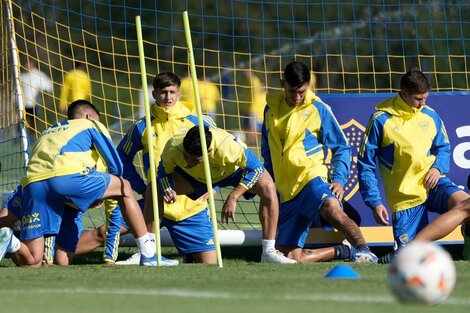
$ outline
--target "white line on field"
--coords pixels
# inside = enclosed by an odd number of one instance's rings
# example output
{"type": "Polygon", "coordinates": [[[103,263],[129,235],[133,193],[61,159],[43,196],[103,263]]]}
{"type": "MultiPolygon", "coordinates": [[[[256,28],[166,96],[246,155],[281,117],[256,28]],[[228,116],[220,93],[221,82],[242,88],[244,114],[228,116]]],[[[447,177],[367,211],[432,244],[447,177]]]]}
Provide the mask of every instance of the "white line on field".
{"type": "MultiPolygon", "coordinates": [[[[268,297],[274,299],[292,301],[323,301],[328,302],[333,301],[351,303],[391,303],[396,301],[390,296],[365,296],[349,294],[288,294],[273,294],[265,295],[261,294],[245,293],[220,292],[214,291],[202,291],[183,289],[105,289],[75,288],[69,289],[36,288],[28,290],[23,289],[19,290],[2,290],[2,294],[14,293],[39,293],[72,294],[94,294],[117,295],[161,296],[184,297],[207,299],[253,300],[260,299],[264,299],[268,297]]],[[[470,299],[452,297],[445,301],[446,304],[467,306],[470,305],[470,299]]]]}

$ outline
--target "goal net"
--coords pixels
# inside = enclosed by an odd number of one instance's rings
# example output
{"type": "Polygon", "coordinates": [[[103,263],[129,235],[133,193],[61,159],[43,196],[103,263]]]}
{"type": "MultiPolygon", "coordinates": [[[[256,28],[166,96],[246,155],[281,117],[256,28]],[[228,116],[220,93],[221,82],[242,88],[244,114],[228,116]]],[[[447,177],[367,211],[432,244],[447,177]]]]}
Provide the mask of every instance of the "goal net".
{"type": "MultiPolygon", "coordinates": [[[[295,59],[304,61],[311,68],[315,82],[315,91],[322,95],[396,93],[401,75],[415,66],[430,76],[434,91],[469,91],[470,5],[460,1],[432,1],[427,4],[408,0],[380,1],[243,1],[239,0],[183,1],[83,1],[8,0],[0,2],[1,13],[0,150],[1,165],[0,188],[2,192],[15,189],[25,171],[30,145],[43,130],[65,117],[61,104],[61,88],[67,73],[79,62],[91,78],[91,100],[102,113],[102,121],[109,129],[116,145],[134,121],[143,115],[141,80],[136,36],[135,15],[141,15],[148,82],[160,71],[173,71],[184,78],[189,70],[182,15],[188,10],[203,113],[212,115],[219,126],[239,136],[258,154],[260,150],[260,126],[266,93],[279,90],[279,81],[284,65],[295,59]],[[33,77],[24,74],[32,71],[43,73],[33,77]]],[[[257,210],[258,200],[250,201],[240,201],[237,213],[237,222],[228,226],[219,223],[219,229],[260,230],[257,210]]],[[[92,228],[104,223],[104,214],[99,210],[90,210],[85,225],[92,228]]],[[[216,198],[216,209],[219,213],[228,190],[222,190],[216,198]]],[[[183,85],[182,98],[191,101],[191,92],[183,85]]]]}

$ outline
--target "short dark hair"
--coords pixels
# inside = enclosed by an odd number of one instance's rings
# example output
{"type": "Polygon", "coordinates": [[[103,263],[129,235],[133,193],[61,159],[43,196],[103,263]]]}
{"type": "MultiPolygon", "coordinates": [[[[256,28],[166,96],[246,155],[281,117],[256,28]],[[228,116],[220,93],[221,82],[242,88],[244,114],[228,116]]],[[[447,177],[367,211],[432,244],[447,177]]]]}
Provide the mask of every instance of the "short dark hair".
{"type": "MultiPolygon", "coordinates": [[[[183,146],[185,151],[190,154],[196,156],[202,156],[202,146],[199,134],[199,126],[194,126],[188,131],[183,140],[183,146]]],[[[212,141],[212,134],[208,127],[204,126],[206,146],[208,150],[212,141]]]]}
{"type": "Polygon", "coordinates": [[[154,80],[153,81],[153,87],[155,90],[164,88],[170,86],[176,86],[179,88],[181,85],[181,79],[175,73],[171,72],[162,72],[155,76],[154,80]]]}
{"type": "Polygon", "coordinates": [[[400,84],[400,88],[401,90],[411,94],[422,93],[428,92],[431,88],[431,85],[425,74],[418,70],[414,69],[404,74],[401,79],[400,84]]]}
{"type": "Polygon", "coordinates": [[[283,74],[283,78],[291,87],[295,87],[303,85],[309,82],[311,78],[310,71],[308,67],[304,63],[300,61],[293,61],[286,66],[283,74]]]}
{"type": "Polygon", "coordinates": [[[92,103],[88,101],[83,99],[79,99],[71,103],[68,108],[67,113],[67,117],[70,121],[70,119],[75,119],[80,114],[82,109],[90,109],[97,113],[99,117],[100,114],[98,110],[92,103]]]}

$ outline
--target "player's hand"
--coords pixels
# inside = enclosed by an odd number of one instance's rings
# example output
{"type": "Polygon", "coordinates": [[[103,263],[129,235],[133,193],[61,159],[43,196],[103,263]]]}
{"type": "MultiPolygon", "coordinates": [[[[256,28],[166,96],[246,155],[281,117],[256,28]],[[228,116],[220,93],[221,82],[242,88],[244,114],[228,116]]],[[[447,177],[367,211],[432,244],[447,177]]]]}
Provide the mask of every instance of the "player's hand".
{"type": "Polygon", "coordinates": [[[177,198],[177,194],[173,189],[169,188],[165,190],[165,194],[164,194],[163,198],[166,203],[170,203],[171,204],[175,202],[177,198]]]}
{"type": "Polygon", "coordinates": [[[229,197],[228,197],[224,204],[222,208],[221,215],[222,224],[224,221],[227,225],[229,223],[229,219],[233,222],[235,222],[235,213],[237,202],[229,197]]]}
{"type": "Polygon", "coordinates": [[[385,206],[381,204],[374,208],[373,213],[375,219],[378,224],[384,225],[388,225],[389,223],[389,216],[388,211],[385,207],[385,206]]]}
{"type": "Polygon", "coordinates": [[[430,189],[434,188],[437,184],[439,180],[441,175],[440,171],[436,168],[432,167],[427,173],[423,181],[424,186],[428,189],[430,189]]]}
{"type": "MultiPolygon", "coordinates": [[[[206,193],[204,194],[196,200],[203,201],[207,201],[209,197],[208,194],[209,193],[206,193]]],[[[217,191],[218,190],[213,189],[213,195],[216,195],[217,191]]]]}
{"type": "Polygon", "coordinates": [[[343,198],[344,194],[344,190],[343,186],[339,183],[338,182],[334,182],[329,185],[329,188],[334,196],[341,202],[343,198]]]}

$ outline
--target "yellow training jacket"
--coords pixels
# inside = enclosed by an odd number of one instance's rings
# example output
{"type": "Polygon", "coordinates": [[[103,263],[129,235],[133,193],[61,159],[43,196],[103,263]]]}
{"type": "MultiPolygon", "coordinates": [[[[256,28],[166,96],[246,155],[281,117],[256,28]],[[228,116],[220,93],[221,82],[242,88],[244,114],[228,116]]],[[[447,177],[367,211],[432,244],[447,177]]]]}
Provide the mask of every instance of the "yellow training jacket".
{"type": "Polygon", "coordinates": [[[52,126],[43,132],[33,148],[27,169],[25,177],[22,182],[23,187],[33,182],[39,181],[58,176],[61,176],[84,172],[92,168],[96,168],[99,158],[103,158],[100,162],[104,161],[109,173],[118,176],[122,176],[123,172],[123,166],[108,132],[104,125],[97,121],[86,119],[75,119],[63,121],[52,126]]]}
{"type": "Polygon", "coordinates": [[[286,115],[280,115],[280,106],[285,104],[285,93],[267,94],[267,104],[264,115],[261,150],[266,168],[274,178],[281,202],[285,202],[294,198],[304,187],[309,181],[318,176],[328,178],[332,181],[341,183],[343,187],[349,174],[351,149],[342,131],[329,106],[324,103],[309,89],[302,105],[292,108],[286,115]],[[331,149],[333,154],[331,162],[331,172],[328,176],[329,169],[325,163],[324,147],[331,149]],[[285,138],[285,143],[281,142],[281,138],[285,138]],[[280,125],[286,125],[285,129],[280,125]],[[282,135],[280,131],[286,131],[282,135]]]}
{"type": "Polygon", "coordinates": [[[426,105],[418,109],[410,106],[398,95],[397,95],[377,105],[375,113],[371,117],[359,153],[358,164],[360,191],[366,204],[372,209],[382,203],[375,173],[378,161],[387,201],[393,212],[408,209],[425,202],[429,191],[423,186],[423,179],[431,167],[436,167],[443,175],[448,172],[450,164],[450,145],[444,125],[437,113],[426,105]]]}

